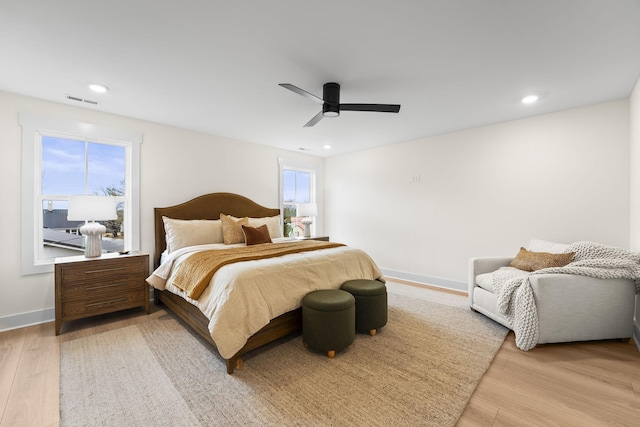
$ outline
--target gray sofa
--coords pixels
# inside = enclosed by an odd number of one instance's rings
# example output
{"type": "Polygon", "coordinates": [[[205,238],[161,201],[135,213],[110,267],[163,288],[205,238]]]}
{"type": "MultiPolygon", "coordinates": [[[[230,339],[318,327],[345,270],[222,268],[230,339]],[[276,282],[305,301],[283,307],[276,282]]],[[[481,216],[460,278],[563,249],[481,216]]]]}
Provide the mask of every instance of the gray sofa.
{"type": "MultiPolygon", "coordinates": [[[[609,339],[629,339],[632,335],[635,294],[635,285],[633,280],[623,279],[600,279],[583,276],[564,274],[539,274],[529,276],[538,314],[538,344],[609,339]]],[[[472,309],[485,315],[512,330],[513,326],[497,309],[497,298],[491,286],[491,273],[504,266],[508,266],[513,258],[509,257],[483,257],[469,259],[469,304],[472,309]]]]}

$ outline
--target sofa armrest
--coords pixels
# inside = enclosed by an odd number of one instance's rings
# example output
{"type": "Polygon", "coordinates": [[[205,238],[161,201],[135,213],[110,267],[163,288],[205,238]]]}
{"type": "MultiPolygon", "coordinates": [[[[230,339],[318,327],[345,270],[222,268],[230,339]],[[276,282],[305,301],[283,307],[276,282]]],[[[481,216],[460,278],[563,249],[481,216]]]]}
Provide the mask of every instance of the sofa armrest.
{"type": "Polygon", "coordinates": [[[508,266],[514,258],[512,257],[481,257],[471,258],[469,264],[470,272],[474,272],[476,276],[480,274],[489,273],[497,270],[502,267],[508,266]]]}
{"type": "Polygon", "coordinates": [[[509,266],[510,263],[513,259],[513,257],[476,257],[469,260],[468,294],[470,307],[473,307],[473,289],[476,285],[476,278],[478,274],[490,273],[497,270],[501,267],[509,266]]]}
{"type": "Polygon", "coordinates": [[[635,282],[627,279],[601,279],[584,276],[564,274],[541,274],[530,276],[530,281],[537,307],[539,327],[539,343],[593,340],[598,339],[625,338],[632,336],[632,331],[635,300],[635,282]]]}

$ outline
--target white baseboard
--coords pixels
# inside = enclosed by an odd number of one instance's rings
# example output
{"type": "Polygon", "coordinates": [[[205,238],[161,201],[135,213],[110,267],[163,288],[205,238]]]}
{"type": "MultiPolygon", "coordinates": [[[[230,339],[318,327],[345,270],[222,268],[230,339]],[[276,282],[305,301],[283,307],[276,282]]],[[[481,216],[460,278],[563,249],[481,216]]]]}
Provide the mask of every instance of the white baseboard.
{"type": "Polygon", "coordinates": [[[55,317],[55,312],[54,308],[50,308],[26,313],[0,317],[0,332],[21,328],[25,327],[54,321],[55,317]]]}
{"type": "MultiPolygon", "coordinates": [[[[55,308],[50,308],[26,313],[0,317],[0,332],[21,328],[44,323],[55,321],[55,308]]],[[[153,303],[153,292],[150,292],[150,302],[153,303]]]]}
{"type": "Polygon", "coordinates": [[[390,279],[395,278],[417,283],[454,290],[466,292],[468,291],[468,284],[465,282],[458,282],[450,280],[427,276],[385,269],[381,269],[384,276],[390,279]]]}

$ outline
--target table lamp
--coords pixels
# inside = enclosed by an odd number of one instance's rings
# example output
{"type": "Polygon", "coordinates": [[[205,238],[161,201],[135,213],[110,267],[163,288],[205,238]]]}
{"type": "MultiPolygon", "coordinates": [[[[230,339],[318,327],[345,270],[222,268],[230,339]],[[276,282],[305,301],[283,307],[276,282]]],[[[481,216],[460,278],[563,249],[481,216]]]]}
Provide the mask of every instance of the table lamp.
{"type": "Polygon", "coordinates": [[[311,237],[311,232],[310,227],[313,222],[313,217],[317,216],[317,205],[314,203],[303,203],[297,205],[297,216],[304,218],[300,221],[304,226],[304,237],[311,237]]]}
{"type": "Polygon", "coordinates": [[[113,220],[117,219],[116,204],[115,199],[110,196],[97,196],[83,195],[81,196],[70,196],[67,220],[72,221],[87,221],[80,229],[81,234],[85,237],[85,257],[92,258],[101,256],[102,252],[100,237],[106,232],[106,227],[94,221],[99,220],[113,220]]]}

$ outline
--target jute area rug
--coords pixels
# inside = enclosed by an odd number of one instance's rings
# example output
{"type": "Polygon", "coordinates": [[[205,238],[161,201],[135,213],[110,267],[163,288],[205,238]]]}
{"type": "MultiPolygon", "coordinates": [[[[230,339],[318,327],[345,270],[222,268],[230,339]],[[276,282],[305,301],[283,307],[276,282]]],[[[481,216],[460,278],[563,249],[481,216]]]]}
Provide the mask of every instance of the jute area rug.
{"type": "Polygon", "coordinates": [[[389,293],[389,323],[375,336],[357,335],[354,343],[332,359],[304,348],[301,335],[287,338],[246,355],[243,369],[229,376],[222,361],[209,347],[169,314],[141,324],[64,342],[61,351],[61,381],[60,406],[62,426],[398,426],[451,426],[455,424],[476,386],[504,340],[506,329],[479,314],[463,309],[389,293]]]}

